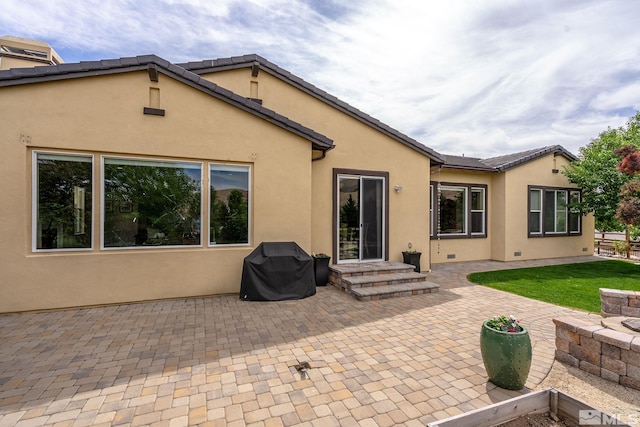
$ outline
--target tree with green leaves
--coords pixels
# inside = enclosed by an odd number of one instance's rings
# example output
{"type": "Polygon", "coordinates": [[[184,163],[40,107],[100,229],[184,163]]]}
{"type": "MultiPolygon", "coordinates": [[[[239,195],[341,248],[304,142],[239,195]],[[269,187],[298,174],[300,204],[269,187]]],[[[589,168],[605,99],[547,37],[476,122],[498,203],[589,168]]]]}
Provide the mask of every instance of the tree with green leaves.
{"type": "Polygon", "coordinates": [[[640,180],[637,175],[640,174],[640,152],[633,146],[625,146],[615,151],[616,155],[622,158],[618,166],[618,170],[630,177],[632,179],[621,187],[621,199],[617,211],[617,218],[623,223],[629,226],[640,226],[640,180]]]}
{"type": "Polygon", "coordinates": [[[603,132],[586,146],[581,148],[577,160],[564,169],[564,174],[568,177],[569,181],[579,186],[582,190],[582,200],[576,207],[582,214],[594,213],[596,229],[603,231],[621,231],[626,227],[615,215],[621,200],[621,188],[632,178],[618,169],[620,158],[614,151],[626,146],[640,147],[640,111],[624,125],[616,129],[610,128],[603,132]]]}
{"type": "Polygon", "coordinates": [[[90,161],[81,161],[58,159],[38,159],[38,222],[42,235],[38,243],[38,249],[65,248],[87,248],[91,246],[92,203],[92,165],[90,161]],[[85,205],[83,210],[76,209],[74,198],[78,190],[85,205]],[[81,231],[75,225],[81,225],[81,231]]]}
{"type": "Polygon", "coordinates": [[[351,194],[350,193],[347,201],[342,205],[340,209],[341,219],[341,223],[351,228],[355,228],[359,227],[360,216],[358,204],[356,203],[351,194]]]}
{"type": "MultiPolygon", "coordinates": [[[[200,183],[181,168],[112,163],[105,164],[105,201],[119,207],[111,212],[106,212],[104,222],[106,241],[105,246],[138,245],[148,244],[152,239],[148,234],[149,229],[157,230],[156,235],[163,236],[161,243],[170,245],[185,244],[185,237],[190,240],[194,233],[199,235],[200,230],[195,230],[200,215],[201,197],[200,183]],[[119,231],[126,228],[124,223],[135,223],[137,230],[134,243],[122,238],[128,233],[119,231]]],[[[199,240],[192,240],[188,244],[199,244],[199,240]]]]}
{"type": "Polygon", "coordinates": [[[226,217],[221,232],[221,240],[226,243],[248,243],[248,204],[242,191],[235,189],[230,191],[227,201],[226,217]]]}

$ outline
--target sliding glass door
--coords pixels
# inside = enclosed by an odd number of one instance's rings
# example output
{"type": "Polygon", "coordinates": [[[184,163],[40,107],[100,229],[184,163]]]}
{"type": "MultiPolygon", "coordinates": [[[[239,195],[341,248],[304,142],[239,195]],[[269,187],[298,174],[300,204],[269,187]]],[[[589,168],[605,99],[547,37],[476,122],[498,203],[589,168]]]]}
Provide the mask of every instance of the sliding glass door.
{"type": "Polygon", "coordinates": [[[337,253],[339,262],[378,261],[384,259],[385,237],[385,178],[372,176],[338,175],[337,204],[338,209],[337,216],[338,221],[337,234],[338,249],[337,253]]]}

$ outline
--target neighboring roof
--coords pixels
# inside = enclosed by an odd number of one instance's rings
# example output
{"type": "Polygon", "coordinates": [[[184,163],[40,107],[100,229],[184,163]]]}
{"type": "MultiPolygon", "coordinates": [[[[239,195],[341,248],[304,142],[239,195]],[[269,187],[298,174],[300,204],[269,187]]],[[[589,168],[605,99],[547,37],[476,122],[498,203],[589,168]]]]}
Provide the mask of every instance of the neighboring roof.
{"type": "Polygon", "coordinates": [[[54,49],[48,43],[36,40],[29,39],[6,35],[0,38],[0,56],[4,56],[18,58],[36,62],[37,63],[52,65],[60,64],[64,62],[54,49]]]}
{"type": "Polygon", "coordinates": [[[0,71],[0,87],[16,86],[21,85],[114,74],[137,71],[159,72],[201,91],[281,127],[310,141],[313,148],[317,150],[326,151],[334,147],[333,141],[329,138],[256,103],[219,86],[177,65],[171,63],[155,55],[145,55],[141,56],[97,61],[85,61],[77,63],[68,63],[52,66],[45,66],[29,68],[15,68],[8,70],[0,71]]]}
{"type": "Polygon", "coordinates": [[[577,157],[559,145],[553,145],[526,151],[484,159],[449,155],[442,155],[445,160],[443,167],[447,168],[495,172],[502,172],[525,163],[532,161],[548,154],[561,155],[571,161],[577,160],[577,157]]]}
{"type": "Polygon", "coordinates": [[[197,74],[205,74],[228,70],[251,67],[254,73],[263,70],[293,86],[373,128],[430,158],[436,163],[443,163],[444,159],[439,153],[359,110],[298,77],[260,56],[255,54],[243,56],[176,64],[197,74]]]}

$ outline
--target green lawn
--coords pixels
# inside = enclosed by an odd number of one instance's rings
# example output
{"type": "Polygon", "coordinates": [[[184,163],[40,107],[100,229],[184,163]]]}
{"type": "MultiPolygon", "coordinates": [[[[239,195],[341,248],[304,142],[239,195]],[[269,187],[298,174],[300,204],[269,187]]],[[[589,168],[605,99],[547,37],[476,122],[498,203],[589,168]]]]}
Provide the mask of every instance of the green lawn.
{"type": "Polygon", "coordinates": [[[473,273],[468,276],[469,281],[482,285],[565,307],[574,308],[592,312],[600,312],[600,303],[599,288],[607,288],[640,291],[640,266],[630,262],[618,260],[607,260],[591,262],[540,267],[473,273]]]}

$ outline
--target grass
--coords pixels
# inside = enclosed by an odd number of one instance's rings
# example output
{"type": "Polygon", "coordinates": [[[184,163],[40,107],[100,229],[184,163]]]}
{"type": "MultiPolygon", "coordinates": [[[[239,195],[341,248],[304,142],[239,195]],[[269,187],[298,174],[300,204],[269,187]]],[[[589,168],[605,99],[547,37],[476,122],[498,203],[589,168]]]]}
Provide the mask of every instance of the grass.
{"type": "Polygon", "coordinates": [[[605,288],[640,291],[640,266],[630,262],[618,260],[608,260],[591,262],[539,267],[473,273],[468,276],[469,281],[492,288],[565,307],[583,310],[590,312],[600,312],[600,303],[599,288],[605,288]]]}

